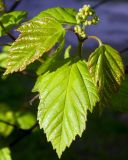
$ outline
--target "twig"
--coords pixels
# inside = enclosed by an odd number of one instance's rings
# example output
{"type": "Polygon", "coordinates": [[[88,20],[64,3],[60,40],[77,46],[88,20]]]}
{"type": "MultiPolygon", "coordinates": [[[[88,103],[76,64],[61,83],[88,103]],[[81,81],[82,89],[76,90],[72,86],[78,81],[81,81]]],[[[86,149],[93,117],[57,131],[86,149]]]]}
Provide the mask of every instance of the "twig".
{"type": "Polygon", "coordinates": [[[14,10],[15,10],[16,7],[20,4],[22,0],[16,0],[9,10],[8,12],[10,12],[14,10]]]}
{"type": "Polygon", "coordinates": [[[3,123],[7,125],[11,126],[15,128],[18,128],[16,125],[8,122],[0,119],[0,123],[3,123]]]}
{"type": "Polygon", "coordinates": [[[82,50],[83,42],[79,41],[78,48],[78,54],[81,59],[82,56],[82,50]]]}
{"type": "Polygon", "coordinates": [[[30,105],[32,105],[35,100],[39,97],[39,94],[38,94],[32,98],[29,102],[30,105]]]}
{"type": "Polygon", "coordinates": [[[9,147],[12,147],[22,140],[27,136],[30,134],[31,134],[31,133],[38,125],[38,123],[37,123],[35,124],[31,127],[31,128],[27,130],[23,130],[23,134],[21,135],[9,144],[9,147]]]}
{"type": "Polygon", "coordinates": [[[2,22],[0,20],[0,25],[5,32],[11,39],[15,41],[17,39],[9,32],[7,32],[2,22]]]}
{"type": "Polygon", "coordinates": [[[90,39],[88,38],[93,39],[94,39],[98,41],[100,47],[102,45],[102,41],[96,36],[89,36],[86,38],[90,39]]]}

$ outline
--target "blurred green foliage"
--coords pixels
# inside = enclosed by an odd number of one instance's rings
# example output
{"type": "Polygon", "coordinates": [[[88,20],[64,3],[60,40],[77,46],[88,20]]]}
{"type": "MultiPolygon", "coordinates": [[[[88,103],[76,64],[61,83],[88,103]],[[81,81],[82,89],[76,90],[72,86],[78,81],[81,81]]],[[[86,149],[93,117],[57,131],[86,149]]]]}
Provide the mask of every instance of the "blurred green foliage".
{"type": "Polygon", "coordinates": [[[4,12],[4,8],[5,6],[3,2],[3,0],[0,0],[0,13],[3,12],[4,12]]]}
{"type": "Polygon", "coordinates": [[[27,14],[25,11],[14,11],[9,13],[5,13],[1,16],[0,17],[0,37],[4,35],[11,29],[13,28],[11,27],[18,25],[23,19],[24,18],[28,15],[27,14]]]}
{"type": "Polygon", "coordinates": [[[4,148],[0,149],[0,160],[11,160],[11,157],[9,148],[5,147],[7,148],[4,148]]]}
{"type": "Polygon", "coordinates": [[[10,123],[14,124],[13,123],[15,122],[14,115],[13,111],[5,104],[0,104],[0,133],[1,135],[6,137],[7,136],[12,132],[13,128],[13,127],[9,125],[4,123],[4,121],[10,123]],[[3,123],[2,121],[3,119],[3,123]]]}

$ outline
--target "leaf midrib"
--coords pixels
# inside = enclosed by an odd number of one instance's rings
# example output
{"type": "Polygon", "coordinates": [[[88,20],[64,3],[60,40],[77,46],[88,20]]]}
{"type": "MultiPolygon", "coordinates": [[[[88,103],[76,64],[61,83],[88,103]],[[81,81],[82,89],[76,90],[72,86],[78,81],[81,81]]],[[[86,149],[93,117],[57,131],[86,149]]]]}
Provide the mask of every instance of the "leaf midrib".
{"type": "Polygon", "coordinates": [[[65,95],[64,107],[62,121],[61,127],[62,126],[61,128],[60,139],[59,143],[60,141],[59,146],[59,153],[61,149],[61,147],[62,136],[63,130],[63,126],[65,125],[63,125],[65,114],[65,107],[66,109],[65,105],[66,107],[67,98],[69,87],[71,74],[72,69],[73,65],[71,65],[69,72],[69,77],[67,83],[67,87],[65,95]]]}

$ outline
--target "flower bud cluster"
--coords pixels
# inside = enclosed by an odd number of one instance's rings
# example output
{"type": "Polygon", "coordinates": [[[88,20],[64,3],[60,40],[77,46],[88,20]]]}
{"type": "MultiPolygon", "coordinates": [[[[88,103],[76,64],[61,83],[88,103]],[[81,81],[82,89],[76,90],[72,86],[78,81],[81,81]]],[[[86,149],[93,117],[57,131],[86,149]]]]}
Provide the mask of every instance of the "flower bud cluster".
{"type": "Polygon", "coordinates": [[[97,24],[99,22],[99,18],[100,17],[96,16],[96,13],[94,9],[92,9],[90,5],[84,5],[83,8],[79,9],[79,11],[77,15],[76,16],[77,24],[81,24],[81,23],[85,25],[85,26],[89,26],[93,24],[97,24]]]}
{"type": "Polygon", "coordinates": [[[76,25],[74,28],[75,33],[77,33],[81,38],[85,38],[86,36],[85,32],[84,31],[81,27],[82,26],[76,25]]]}

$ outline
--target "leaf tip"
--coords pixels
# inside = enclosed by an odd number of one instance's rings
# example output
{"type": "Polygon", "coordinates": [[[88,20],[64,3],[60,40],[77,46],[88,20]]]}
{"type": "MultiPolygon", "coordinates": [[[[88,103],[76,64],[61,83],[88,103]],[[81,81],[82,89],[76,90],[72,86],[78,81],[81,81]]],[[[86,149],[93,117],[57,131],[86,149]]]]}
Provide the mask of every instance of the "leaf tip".
{"type": "Polygon", "coordinates": [[[7,69],[3,74],[3,76],[5,76],[9,74],[9,71],[7,69]]]}

